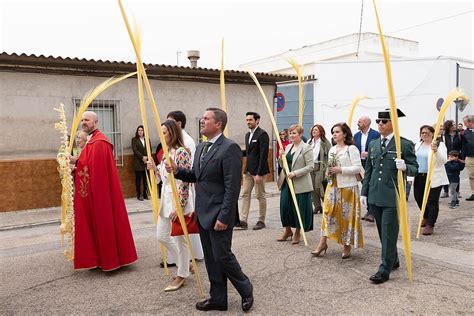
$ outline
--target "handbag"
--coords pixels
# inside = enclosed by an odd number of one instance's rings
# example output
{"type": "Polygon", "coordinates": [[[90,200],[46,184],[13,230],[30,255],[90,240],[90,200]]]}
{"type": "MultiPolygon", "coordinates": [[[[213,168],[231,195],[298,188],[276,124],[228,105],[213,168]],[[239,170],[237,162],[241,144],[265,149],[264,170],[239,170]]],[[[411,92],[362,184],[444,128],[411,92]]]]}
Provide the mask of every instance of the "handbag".
{"type": "MultiPolygon", "coordinates": [[[[198,224],[197,220],[197,216],[195,212],[194,212],[189,215],[185,215],[184,217],[188,232],[188,234],[198,234],[199,232],[198,224]]],[[[172,221],[171,234],[171,236],[180,236],[184,235],[184,234],[179,218],[178,218],[174,221],[172,221]]]]}
{"type": "MultiPolygon", "coordinates": [[[[362,182],[364,178],[364,173],[365,173],[363,168],[361,168],[361,171],[355,175],[358,182],[362,182]]],[[[348,150],[347,153],[350,161],[350,155],[348,150]]]]}

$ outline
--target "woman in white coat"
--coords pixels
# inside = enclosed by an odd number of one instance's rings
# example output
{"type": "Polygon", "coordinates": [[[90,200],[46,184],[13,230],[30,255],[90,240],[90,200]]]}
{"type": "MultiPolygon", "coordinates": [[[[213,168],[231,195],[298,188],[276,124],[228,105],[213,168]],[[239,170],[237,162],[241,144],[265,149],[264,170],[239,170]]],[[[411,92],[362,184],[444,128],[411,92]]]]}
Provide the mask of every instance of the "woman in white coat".
{"type": "MultiPolygon", "coordinates": [[[[158,167],[153,164],[149,164],[149,168],[155,168],[157,175],[157,182],[162,181],[161,197],[161,201],[159,209],[159,216],[157,228],[157,238],[163,244],[170,255],[177,259],[178,274],[165,289],[165,291],[173,291],[177,290],[184,285],[185,279],[190,275],[190,254],[184,236],[174,236],[174,242],[171,238],[171,232],[172,222],[178,220],[177,212],[173,204],[173,195],[169,175],[165,168],[166,162],[164,158],[158,167]]],[[[167,119],[162,125],[162,129],[169,152],[170,158],[173,159],[180,168],[191,169],[191,157],[189,152],[184,146],[182,134],[176,122],[167,119]]],[[[190,215],[194,210],[194,200],[190,195],[190,187],[188,183],[175,179],[178,191],[178,197],[184,215],[190,215]]]]}
{"type": "Polygon", "coordinates": [[[361,215],[360,198],[358,179],[362,171],[362,166],[360,156],[360,152],[354,144],[353,136],[349,127],[346,123],[337,123],[332,127],[331,132],[336,145],[329,150],[329,161],[333,160],[332,165],[328,165],[327,174],[330,179],[330,186],[325,195],[322,221],[321,224],[321,238],[316,248],[312,253],[316,258],[327,251],[327,238],[332,239],[343,246],[342,259],[350,258],[352,245],[356,248],[363,247],[363,243],[362,228],[360,222],[361,215]]]}
{"type": "Polygon", "coordinates": [[[420,136],[421,140],[415,144],[415,151],[419,167],[418,172],[414,180],[414,197],[421,211],[425,185],[428,171],[428,158],[430,150],[434,151],[435,166],[433,170],[429,194],[422,224],[423,229],[422,234],[427,235],[433,234],[435,224],[437,220],[439,211],[439,200],[441,191],[443,186],[449,184],[444,164],[447,162],[447,149],[444,143],[433,142],[433,138],[435,130],[432,126],[424,125],[420,129],[420,136]]]}

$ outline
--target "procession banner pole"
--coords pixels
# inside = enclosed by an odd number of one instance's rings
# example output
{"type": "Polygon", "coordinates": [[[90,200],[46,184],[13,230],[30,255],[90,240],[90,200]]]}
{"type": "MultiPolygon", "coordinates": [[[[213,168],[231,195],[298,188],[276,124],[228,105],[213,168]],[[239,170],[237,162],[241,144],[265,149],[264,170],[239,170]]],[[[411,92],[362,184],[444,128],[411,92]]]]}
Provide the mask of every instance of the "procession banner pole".
{"type": "MultiPolygon", "coordinates": [[[[397,208],[399,216],[400,228],[404,246],[404,250],[408,276],[409,281],[412,282],[412,270],[411,255],[410,232],[409,228],[407,207],[406,200],[406,194],[404,176],[402,170],[398,170],[397,175],[398,191],[397,208]]],[[[390,115],[394,133],[394,137],[397,154],[397,159],[401,159],[401,145],[397,111],[390,65],[390,57],[385,42],[377,9],[375,0],[373,0],[373,3],[375,11],[384,60],[390,105],[390,115]]]]}
{"type": "MultiPolygon", "coordinates": [[[[226,103],[225,88],[225,84],[224,63],[224,38],[222,38],[221,45],[221,59],[220,80],[220,84],[221,102],[221,106],[223,111],[226,112],[226,103]]],[[[225,137],[228,137],[228,128],[227,125],[223,133],[225,137]]]]}
{"type": "Polygon", "coordinates": [[[365,99],[369,99],[370,98],[365,95],[358,95],[353,99],[352,104],[350,109],[349,116],[347,121],[347,125],[351,128],[352,120],[353,120],[353,116],[356,107],[360,101],[365,99]]]}
{"type": "MultiPolygon", "coordinates": [[[[453,104],[455,100],[462,100],[467,103],[469,102],[469,98],[461,89],[457,89],[457,88],[452,90],[444,100],[440,109],[433,139],[435,141],[438,137],[443,120],[449,107],[453,104]]],[[[433,149],[430,149],[428,160],[428,169],[423,198],[422,205],[418,227],[417,232],[417,238],[419,238],[421,229],[422,222],[424,215],[430,190],[431,180],[435,164],[435,160],[434,153],[433,149]]]]}
{"type": "MultiPolygon", "coordinates": [[[[266,106],[275,134],[278,135],[279,131],[274,117],[272,112],[272,108],[270,106],[263,90],[258,80],[253,72],[249,70],[247,70],[250,76],[254,81],[261,94],[266,106]]],[[[297,202],[292,179],[287,176],[287,181],[293,201],[297,215],[305,245],[306,246],[308,245],[306,236],[298,204],[297,202]]],[[[286,159],[286,155],[283,154],[281,157],[286,175],[290,174],[289,170],[288,163],[286,159]]],[[[277,141],[280,148],[283,148],[280,137],[277,137],[277,141]]]]}
{"type": "Polygon", "coordinates": [[[303,94],[302,77],[302,73],[301,69],[297,63],[296,60],[292,59],[287,61],[294,69],[296,73],[298,80],[298,124],[303,127],[303,119],[304,105],[303,94]]]}
{"type": "MultiPolygon", "coordinates": [[[[124,9],[121,0],[117,0],[127,29],[136,55],[136,63],[140,70],[141,75],[144,82],[151,108],[153,113],[156,126],[163,150],[164,155],[167,162],[170,163],[171,159],[161,126],[161,122],[148,78],[141,59],[140,50],[138,49],[136,41],[131,29],[124,9]]],[[[190,241],[188,232],[181,205],[179,201],[174,175],[171,171],[169,175],[173,196],[173,202],[181,225],[191,258],[193,267],[195,272],[195,277],[198,287],[199,296],[204,297],[204,294],[198,268],[194,257],[192,247],[190,241]]]]}

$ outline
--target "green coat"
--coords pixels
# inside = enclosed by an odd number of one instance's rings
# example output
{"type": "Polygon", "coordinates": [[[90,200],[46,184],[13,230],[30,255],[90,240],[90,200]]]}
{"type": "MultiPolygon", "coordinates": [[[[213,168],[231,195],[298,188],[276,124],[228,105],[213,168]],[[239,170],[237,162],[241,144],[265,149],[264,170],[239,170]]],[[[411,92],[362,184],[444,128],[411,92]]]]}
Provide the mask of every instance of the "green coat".
{"type": "MultiPolygon", "coordinates": [[[[369,155],[365,167],[365,176],[362,187],[361,196],[368,196],[368,203],[381,207],[396,207],[396,194],[395,189],[397,182],[397,169],[394,161],[397,157],[394,136],[390,141],[383,152],[382,151],[380,138],[375,139],[370,142],[368,149],[369,155]]],[[[415,176],[417,172],[418,168],[413,142],[402,137],[400,138],[401,146],[401,159],[405,160],[407,168],[404,173],[405,176],[415,176]]]]}

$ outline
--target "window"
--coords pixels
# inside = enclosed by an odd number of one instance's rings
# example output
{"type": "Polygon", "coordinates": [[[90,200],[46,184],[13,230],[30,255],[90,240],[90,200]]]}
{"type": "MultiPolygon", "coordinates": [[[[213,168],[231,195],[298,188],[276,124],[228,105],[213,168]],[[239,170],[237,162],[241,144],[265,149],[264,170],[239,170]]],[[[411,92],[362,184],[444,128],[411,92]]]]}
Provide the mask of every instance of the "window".
{"type": "MultiPolygon", "coordinates": [[[[114,156],[117,166],[123,166],[123,156],[122,135],[119,117],[120,117],[119,107],[120,101],[118,100],[94,100],[87,110],[92,111],[98,114],[99,129],[113,144],[114,156]]],[[[75,116],[80,105],[82,99],[74,98],[73,100],[75,107],[75,116]]]]}

